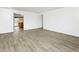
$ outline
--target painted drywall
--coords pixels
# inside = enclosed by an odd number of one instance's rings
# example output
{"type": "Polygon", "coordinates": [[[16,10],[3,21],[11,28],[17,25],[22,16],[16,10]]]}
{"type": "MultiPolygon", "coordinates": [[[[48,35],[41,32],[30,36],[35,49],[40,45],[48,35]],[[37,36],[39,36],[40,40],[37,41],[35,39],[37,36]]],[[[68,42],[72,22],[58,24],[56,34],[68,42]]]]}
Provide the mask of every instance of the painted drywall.
{"type": "Polygon", "coordinates": [[[43,27],[42,26],[41,22],[42,24],[42,18],[41,14],[30,12],[22,11],[18,10],[14,10],[14,12],[18,14],[22,14],[24,17],[24,30],[34,29],[39,28],[43,27]]]}
{"type": "Polygon", "coordinates": [[[14,27],[13,23],[14,21],[14,17],[13,19],[14,15],[13,16],[14,13],[21,14],[24,16],[24,30],[34,29],[42,27],[41,22],[42,22],[41,17],[41,15],[36,13],[29,12],[17,10],[15,10],[8,8],[0,8],[0,34],[3,33],[13,32],[14,30],[13,31],[14,27]]]}
{"type": "Polygon", "coordinates": [[[0,8],[0,33],[2,33],[13,32],[13,19],[12,21],[13,17],[13,14],[11,9],[4,8],[0,8]]]}
{"type": "Polygon", "coordinates": [[[26,14],[25,15],[24,20],[25,18],[24,22],[24,26],[25,28],[23,29],[27,30],[31,29],[40,28],[42,27],[42,23],[41,25],[42,21],[41,15],[34,14],[30,13],[32,14],[28,13],[26,14]]]}
{"type": "Polygon", "coordinates": [[[43,16],[44,21],[43,19],[43,25],[44,27],[42,28],[49,30],[63,33],[71,35],[78,36],[79,38],[79,8],[62,8],[60,9],[59,9],[47,12],[43,14],[44,18],[43,16]]]}

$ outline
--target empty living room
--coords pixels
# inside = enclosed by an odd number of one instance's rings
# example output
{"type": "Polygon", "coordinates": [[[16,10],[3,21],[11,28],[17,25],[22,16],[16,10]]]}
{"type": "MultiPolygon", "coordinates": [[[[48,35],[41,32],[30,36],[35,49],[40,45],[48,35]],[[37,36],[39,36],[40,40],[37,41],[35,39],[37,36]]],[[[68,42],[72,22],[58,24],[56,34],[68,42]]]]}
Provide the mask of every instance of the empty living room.
{"type": "Polygon", "coordinates": [[[79,7],[9,7],[11,8],[5,7],[0,7],[0,52],[79,52],[79,7]]]}

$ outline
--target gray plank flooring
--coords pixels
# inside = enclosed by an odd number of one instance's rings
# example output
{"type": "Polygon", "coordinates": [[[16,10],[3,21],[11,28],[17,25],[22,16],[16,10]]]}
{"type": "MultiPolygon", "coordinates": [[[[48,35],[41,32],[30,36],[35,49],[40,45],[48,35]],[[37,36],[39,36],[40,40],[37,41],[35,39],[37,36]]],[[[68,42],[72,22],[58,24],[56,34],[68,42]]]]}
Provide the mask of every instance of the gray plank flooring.
{"type": "Polygon", "coordinates": [[[77,37],[72,36],[68,35],[55,32],[46,30],[39,29],[35,29],[33,30],[21,31],[12,33],[0,34],[0,52],[79,52],[79,38],[77,37]]]}

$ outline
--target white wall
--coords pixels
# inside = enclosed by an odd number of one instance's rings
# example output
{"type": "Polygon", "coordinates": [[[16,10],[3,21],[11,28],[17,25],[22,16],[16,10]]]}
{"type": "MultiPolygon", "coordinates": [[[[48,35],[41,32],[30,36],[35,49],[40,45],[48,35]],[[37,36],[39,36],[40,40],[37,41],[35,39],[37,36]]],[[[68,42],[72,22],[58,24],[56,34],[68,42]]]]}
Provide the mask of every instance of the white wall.
{"type": "Polygon", "coordinates": [[[25,28],[23,29],[27,30],[30,29],[41,28],[42,26],[41,22],[42,24],[42,20],[41,15],[34,14],[30,13],[32,14],[28,13],[30,14],[25,14],[24,20],[25,18],[24,23],[25,27],[24,25],[25,28]]]}
{"type": "Polygon", "coordinates": [[[41,14],[33,13],[34,12],[29,12],[23,11],[15,10],[15,13],[20,14],[22,14],[24,17],[24,30],[34,29],[39,28],[43,27],[42,26],[42,23],[41,25],[42,21],[41,17],[42,19],[41,14]]]}
{"type": "Polygon", "coordinates": [[[42,22],[41,15],[36,13],[23,11],[15,10],[7,8],[0,8],[0,33],[4,33],[13,32],[13,25],[14,27],[13,22],[13,18],[14,20],[13,16],[14,18],[13,13],[21,14],[24,15],[24,30],[33,29],[39,28],[43,26],[41,24],[42,22]]]}
{"type": "Polygon", "coordinates": [[[12,21],[13,17],[11,9],[1,8],[0,9],[0,33],[2,33],[13,32],[13,19],[12,21]]]}
{"type": "Polygon", "coordinates": [[[71,35],[78,36],[79,38],[79,8],[62,8],[60,9],[59,9],[51,11],[44,13],[44,22],[43,20],[44,24],[44,29],[45,29],[49,30],[63,33],[71,35]]]}

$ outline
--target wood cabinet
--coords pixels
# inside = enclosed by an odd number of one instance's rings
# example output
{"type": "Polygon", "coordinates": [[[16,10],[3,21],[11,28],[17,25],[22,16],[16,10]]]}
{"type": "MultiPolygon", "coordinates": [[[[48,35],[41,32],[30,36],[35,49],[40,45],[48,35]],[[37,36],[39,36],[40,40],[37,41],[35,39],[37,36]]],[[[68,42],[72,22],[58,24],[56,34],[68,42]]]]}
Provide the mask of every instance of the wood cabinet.
{"type": "Polygon", "coordinates": [[[23,22],[19,22],[18,24],[19,28],[23,28],[23,22]]]}

